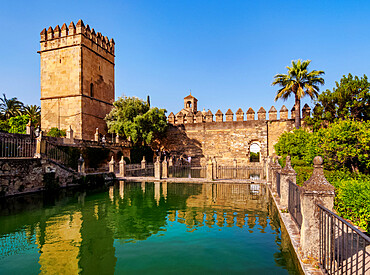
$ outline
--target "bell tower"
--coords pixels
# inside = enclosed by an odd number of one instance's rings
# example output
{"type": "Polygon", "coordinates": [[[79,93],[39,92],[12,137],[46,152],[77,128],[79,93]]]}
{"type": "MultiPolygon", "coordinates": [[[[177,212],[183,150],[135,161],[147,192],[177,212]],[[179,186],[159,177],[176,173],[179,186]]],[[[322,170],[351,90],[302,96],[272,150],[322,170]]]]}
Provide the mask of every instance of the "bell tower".
{"type": "Polygon", "coordinates": [[[198,100],[190,94],[186,97],[184,99],[184,109],[187,111],[191,112],[195,114],[197,111],[197,102],[198,100]]]}
{"type": "Polygon", "coordinates": [[[64,23],[61,29],[58,24],[54,29],[50,27],[41,31],[40,49],[41,85],[41,124],[42,130],[47,131],[54,127],[65,130],[71,126],[76,138],[89,140],[94,139],[95,128],[99,128],[99,132],[104,134],[108,131],[104,118],[110,111],[115,98],[114,91],[115,41],[92,29],[80,19],[76,25],[72,21],[68,26],[64,23]]]}

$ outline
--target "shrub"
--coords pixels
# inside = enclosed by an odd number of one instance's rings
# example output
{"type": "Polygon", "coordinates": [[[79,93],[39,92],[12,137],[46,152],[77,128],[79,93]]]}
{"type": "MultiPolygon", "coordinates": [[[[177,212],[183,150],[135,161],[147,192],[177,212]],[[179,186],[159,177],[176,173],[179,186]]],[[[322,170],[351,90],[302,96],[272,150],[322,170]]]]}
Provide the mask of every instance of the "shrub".
{"type": "Polygon", "coordinates": [[[60,130],[56,127],[52,127],[54,128],[51,128],[49,132],[48,131],[47,136],[56,137],[65,137],[66,135],[66,131],[64,130],[60,130]]]}
{"type": "Polygon", "coordinates": [[[360,179],[352,179],[348,180],[343,180],[336,183],[337,187],[336,189],[335,208],[336,210],[343,218],[351,220],[354,224],[366,230],[369,234],[370,232],[370,181],[368,180],[365,181],[360,179]]]}

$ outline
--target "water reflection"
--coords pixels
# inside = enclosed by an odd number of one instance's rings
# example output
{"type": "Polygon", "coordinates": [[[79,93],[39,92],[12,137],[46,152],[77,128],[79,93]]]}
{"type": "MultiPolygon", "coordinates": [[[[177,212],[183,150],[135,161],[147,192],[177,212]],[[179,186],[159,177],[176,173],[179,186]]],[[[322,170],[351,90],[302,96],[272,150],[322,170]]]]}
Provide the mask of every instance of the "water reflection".
{"type": "MultiPolygon", "coordinates": [[[[129,248],[136,243],[151,240],[151,236],[163,236],[174,227],[186,226],[186,232],[204,234],[204,228],[226,231],[232,228],[239,228],[246,232],[264,234],[268,232],[275,235],[274,240],[279,248],[274,255],[276,265],[294,270],[294,261],[290,262],[286,243],[290,240],[280,234],[277,213],[263,184],[190,184],[168,183],[148,183],[144,182],[132,183],[120,182],[109,188],[107,192],[64,191],[56,197],[38,195],[21,198],[14,198],[1,202],[0,211],[0,263],[5,273],[22,267],[11,266],[12,262],[22,256],[33,255],[24,258],[23,265],[34,272],[38,270],[43,273],[74,274],[110,274],[123,271],[120,263],[122,246],[129,248]]],[[[123,267],[128,268],[127,263],[123,267]]]]}

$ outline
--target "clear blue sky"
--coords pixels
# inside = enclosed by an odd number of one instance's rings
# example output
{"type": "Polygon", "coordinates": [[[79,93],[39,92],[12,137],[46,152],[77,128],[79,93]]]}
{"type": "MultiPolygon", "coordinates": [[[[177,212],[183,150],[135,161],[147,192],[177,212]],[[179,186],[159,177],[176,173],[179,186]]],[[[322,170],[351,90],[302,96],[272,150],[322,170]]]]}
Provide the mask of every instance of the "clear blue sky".
{"type": "MultiPolygon", "coordinates": [[[[152,105],[176,112],[183,107],[183,98],[191,91],[198,100],[198,109],[211,109],[214,113],[220,108],[224,113],[230,107],[234,112],[240,107],[245,111],[251,106],[256,112],[261,105],[267,110],[274,104],[279,109],[284,102],[273,102],[277,87],[270,86],[276,73],[287,73],[285,68],[293,59],[312,59],[310,69],[324,70],[326,84],[320,90],[331,89],[343,74],[370,75],[370,1],[257,1],[207,0],[158,1],[154,0],[90,1],[10,1],[0,0],[0,19],[1,31],[0,54],[0,93],[6,93],[7,97],[16,97],[27,104],[40,104],[40,74],[39,48],[40,32],[44,27],[60,25],[80,19],[116,42],[116,97],[123,95],[145,98],[149,93],[152,105]]],[[[293,107],[293,98],[285,103],[289,109],[293,107]]],[[[303,103],[310,102],[307,98],[303,103]]]]}

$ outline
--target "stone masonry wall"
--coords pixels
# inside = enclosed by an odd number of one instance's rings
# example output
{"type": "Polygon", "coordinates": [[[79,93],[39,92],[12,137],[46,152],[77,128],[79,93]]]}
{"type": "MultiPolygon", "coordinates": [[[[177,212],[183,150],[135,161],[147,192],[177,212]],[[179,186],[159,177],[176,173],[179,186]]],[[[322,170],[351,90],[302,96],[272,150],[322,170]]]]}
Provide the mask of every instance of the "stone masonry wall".
{"type": "Polygon", "coordinates": [[[236,158],[238,164],[246,164],[261,165],[258,163],[249,163],[250,149],[250,145],[255,142],[259,144],[261,149],[261,160],[268,155],[270,156],[274,154],[273,146],[277,141],[280,134],[293,128],[294,124],[294,120],[276,121],[270,121],[252,120],[250,121],[215,122],[203,123],[196,123],[180,125],[171,125],[168,130],[166,137],[162,140],[161,145],[163,150],[170,151],[172,155],[179,156],[191,156],[195,164],[204,164],[209,157],[216,157],[218,164],[231,165],[236,158]]]}
{"type": "Polygon", "coordinates": [[[55,171],[55,177],[58,179],[61,186],[65,186],[69,183],[72,183],[73,179],[78,177],[76,174],[69,170],[65,169],[54,163],[39,159],[34,158],[26,159],[18,158],[20,159],[0,159],[0,196],[9,195],[13,195],[21,193],[38,191],[44,189],[43,175],[50,171],[55,171]]]}

